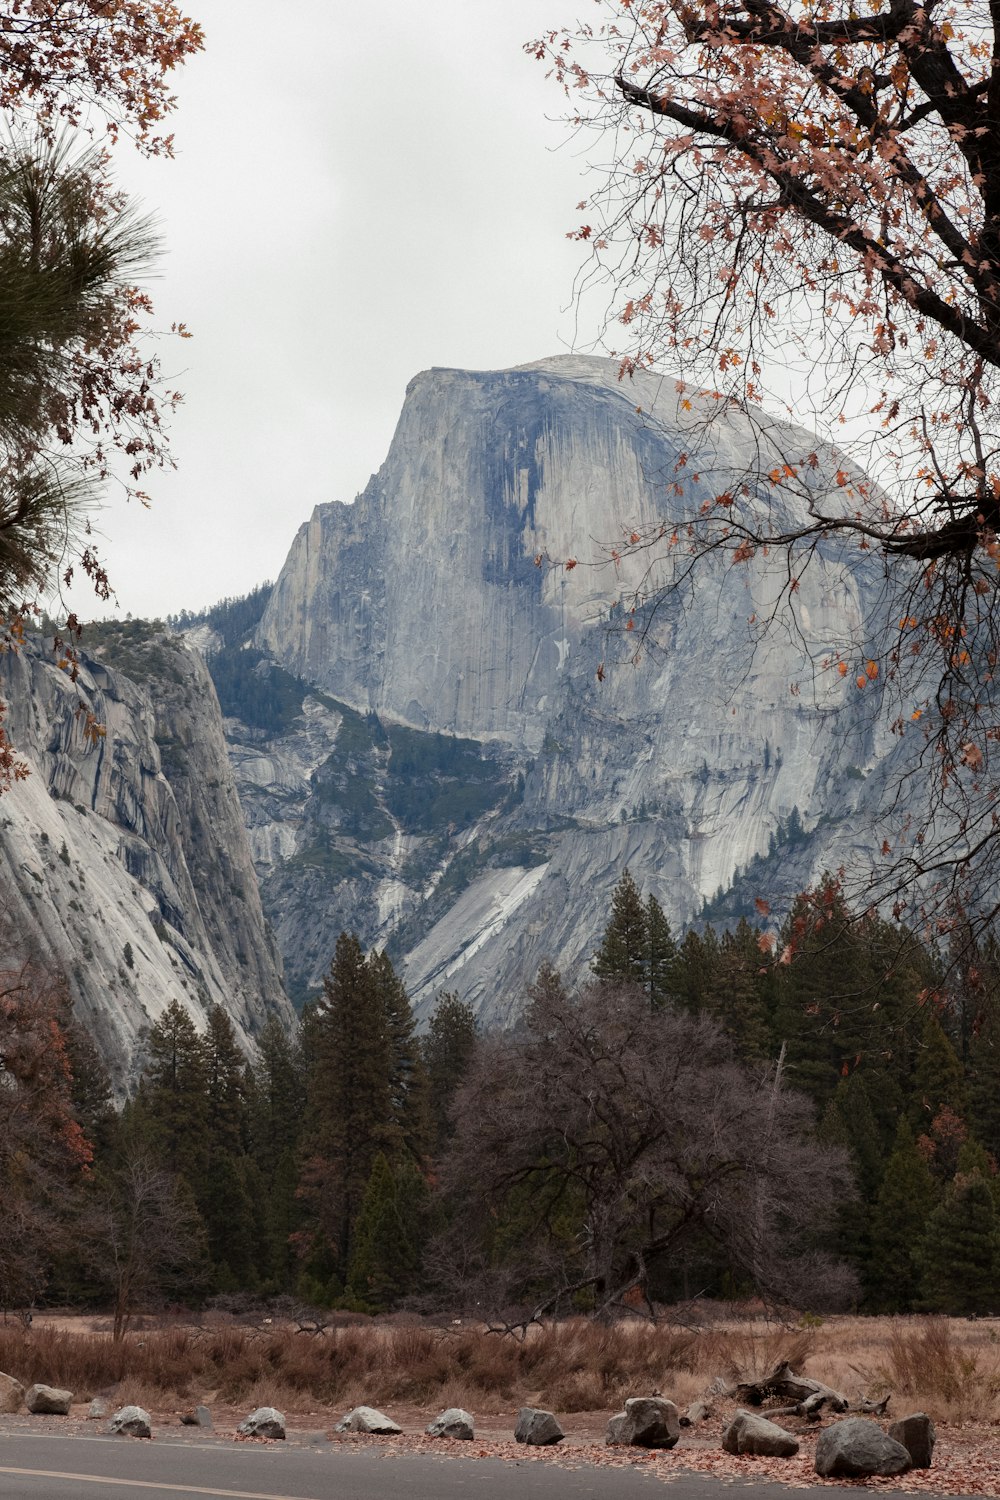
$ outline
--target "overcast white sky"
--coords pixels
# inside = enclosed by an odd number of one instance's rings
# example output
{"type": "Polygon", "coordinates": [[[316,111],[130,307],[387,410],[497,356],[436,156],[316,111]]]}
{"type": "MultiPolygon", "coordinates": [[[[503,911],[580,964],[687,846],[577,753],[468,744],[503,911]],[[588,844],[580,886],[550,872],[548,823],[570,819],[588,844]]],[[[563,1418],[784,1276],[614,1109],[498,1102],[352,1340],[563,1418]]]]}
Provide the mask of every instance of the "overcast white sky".
{"type": "MultiPolygon", "coordinates": [[[[588,344],[576,334],[570,292],[582,252],[564,236],[585,193],[585,161],[559,120],[563,97],[520,45],[542,28],[590,11],[588,0],[387,0],[368,6],[331,0],[188,0],[187,9],[206,27],[207,50],[177,74],[176,159],[146,163],[131,149],[120,151],[117,177],[161,218],[166,251],[153,291],[160,326],[183,319],[196,336],[186,343],[164,341],[161,354],[187,397],[172,430],[178,473],[155,478],[153,511],[111,499],[99,523],[121,614],[161,615],[214,602],[277,575],[296,529],[318,501],[353,499],[385,456],[409,378],[431,365],[497,369],[588,344]]],[[[99,608],[79,589],[71,601],[87,618],[99,608]]]]}

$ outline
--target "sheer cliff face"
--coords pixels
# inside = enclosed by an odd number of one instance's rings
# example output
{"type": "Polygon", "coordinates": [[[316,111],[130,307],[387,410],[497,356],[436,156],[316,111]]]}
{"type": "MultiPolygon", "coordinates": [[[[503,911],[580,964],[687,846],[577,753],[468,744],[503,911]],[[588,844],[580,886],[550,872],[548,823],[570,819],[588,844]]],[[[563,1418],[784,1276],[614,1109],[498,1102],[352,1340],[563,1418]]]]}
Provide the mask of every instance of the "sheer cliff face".
{"type": "Polygon", "coordinates": [[[6,914],[69,979],[76,1013],[101,1047],[119,1089],[127,1086],[142,1035],[173,997],[185,1004],[199,1025],[209,1002],[222,1004],[245,1039],[259,1030],[270,1011],[291,1020],[277,953],[265,923],[212,683],[201,660],[177,641],[153,638],[129,646],[129,674],[87,657],[75,685],[37,645],[0,657],[0,697],[8,706],[7,726],[30,773],[0,800],[0,875],[6,914]],[[103,737],[89,738],[85,732],[87,708],[104,728],[103,737]]]}
{"type": "MultiPolygon", "coordinates": [[[[866,564],[817,553],[800,579],[791,628],[759,638],[785,580],[764,557],[740,567],[703,561],[693,584],[657,613],[655,641],[633,666],[617,605],[655,560],[654,550],[616,565],[607,554],[625,532],[672,528],[674,517],[788,459],[818,451],[807,481],[833,506],[839,460],[801,430],[713,407],[647,375],[621,386],[613,361],[560,357],[505,372],[430,371],[413,380],[387,460],[354,505],[320,505],[293,543],[256,638],[283,665],[357,710],[373,710],[384,720],[502,743],[520,759],[526,778],[521,805],[476,830],[480,842],[537,833],[535,863],[497,862],[464,883],[447,911],[433,881],[414,883],[414,843],[400,826],[367,859],[351,923],[371,940],[395,942],[418,1002],[448,984],[497,1016],[516,1006],[518,985],[547,956],[573,974],[586,964],[604,921],[611,889],[625,864],[663,903],[675,924],[689,920],[768,844],[796,808],[815,836],[783,857],[791,889],[871,844],[854,813],[874,792],[891,745],[867,697],[823,663],[839,649],[863,651],[880,581],[866,564]],[[404,839],[405,866],[392,851],[404,839]]],[[[260,868],[281,909],[282,947],[295,948],[294,871],[275,827],[259,827],[260,868]]],[[[778,520],[807,502],[776,488],[770,500],[778,520]]]]}
{"type": "MultiPolygon", "coordinates": [[[[507,372],[430,371],[412,381],[387,461],[354,505],[320,505],[296,537],[258,633],[258,642],[291,670],[348,702],[416,725],[482,737],[497,736],[536,750],[584,645],[586,657],[611,604],[642,579],[651,554],[593,567],[623,535],[667,523],[678,506],[710,499],[771,451],[775,462],[814,440],[771,423],[753,426],[737,412],[704,426],[705,402],[687,399],[685,412],[674,389],[648,377],[621,386],[611,361],[567,357],[507,372]],[[581,562],[573,571],[557,565],[570,558],[581,562]]],[[[716,619],[681,620],[676,629],[695,636],[683,666],[724,656],[741,678],[753,655],[748,616],[767,609],[776,585],[761,568],[731,576],[721,571],[699,586],[716,619]]],[[[799,614],[811,647],[860,630],[862,607],[855,577],[821,561],[803,583],[799,614]]],[[[799,664],[778,653],[752,669],[766,707],[780,703],[799,664]]],[[[649,698],[651,682],[645,677],[636,688],[604,694],[612,713],[649,698]]],[[[823,688],[827,706],[846,690],[840,682],[823,688]]],[[[703,745],[703,723],[690,730],[703,745]]],[[[657,677],[662,690],[674,673],[657,677]]]]}

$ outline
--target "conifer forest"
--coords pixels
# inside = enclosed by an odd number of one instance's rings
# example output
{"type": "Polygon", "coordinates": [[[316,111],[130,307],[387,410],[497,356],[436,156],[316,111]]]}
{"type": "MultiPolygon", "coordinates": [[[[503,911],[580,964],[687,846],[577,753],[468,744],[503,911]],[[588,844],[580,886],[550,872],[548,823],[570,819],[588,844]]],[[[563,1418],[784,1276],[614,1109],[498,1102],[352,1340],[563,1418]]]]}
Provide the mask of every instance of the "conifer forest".
{"type": "Polygon", "coordinates": [[[272,1019],[249,1060],[222,1008],[213,1008],[204,1034],[176,1002],[148,1032],[136,1092],[118,1108],[95,1048],[68,1013],[64,984],[32,961],[4,974],[0,1043],[9,1084],[0,1094],[0,1159],[5,1210],[0,1227],[0,1303],[7,1309],[52,1302],[109,1309],[119,1338],[139,1311],[248,1294],[363,1312],[458,1310],[507,1323],[547,1315],[636,1313],[702,1296],[828,1311],[991,1313],[1000,1266],[1000,947],[973,943],[959,972],[900,925],[852,915],[832,877],[792,907],[777,943],[744,919],[733,930],[692,929],[677,943],[657,899],[644,896],[626,869],[619,880],[588,982],[574,992],[543,965],[515,1028],[480,1035],[469,1006],[445,992],[421,1035],[391,960],[342,933],[320,993],[306,1005],[294,1036],[272,1019]],[[795,963],[781,960],[794,938],[795,963]]]}

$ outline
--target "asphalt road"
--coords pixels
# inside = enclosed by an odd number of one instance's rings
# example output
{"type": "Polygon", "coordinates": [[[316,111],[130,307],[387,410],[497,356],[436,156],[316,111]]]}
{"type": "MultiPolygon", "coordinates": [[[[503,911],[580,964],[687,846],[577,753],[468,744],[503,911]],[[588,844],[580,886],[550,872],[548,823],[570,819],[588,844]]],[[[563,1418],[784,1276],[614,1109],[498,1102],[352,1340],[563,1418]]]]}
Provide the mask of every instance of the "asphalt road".
{"type": "MultiPolygon", "coordinates": [[[[467,1500],[473,1496],[504,1500],[654,1500],[661,1482],[640,1470],[602,1468],[580,1463],[570,1470],[551,1463],[464,1459],[450,1456],[383,1454],[377,1448],[349,1449],[323,1441],[296,1447],[239,1445],[224,1439],[142,1442],[134,1439],[25,1433],[0,1434],[0,1496],[5,1500],[188,1500],[207,1496],[230,1500],[467,1500]]],[[[670,1500],[707,1500],[735,1487],[703,1475],[683,1475],[671,1473],[670,1500]]],[[[789,1500],[789,1490],[774,1484],[737,1485],[742,1500],[789,1500]]],[[[830,1489],[800,1489],[797,1496],[830,1499],[830,1489]]]]}
{"type": "MultiPolygon", "coordinates": [[[[581,1467],[573,1472],[547,1463],[474,1460],[432,1455],[383,1455],[376,1447],[348,1448],[323,1441],[309,1447],[257,1446],[222,1439],[187,1442],[18,1434],[0,1436],[0,1495],[5,1500],[133,1500],[177,1500],[205,1496],[251,1500],[449,1500],[476,1495],[498,1500],[575,1500],[628,1500],[655,1495],[655,1480],[638,1472],[581,1467]]],[[[699,1500],[705,1500],[705,1485],[697,1484],[699,1500]]]]}

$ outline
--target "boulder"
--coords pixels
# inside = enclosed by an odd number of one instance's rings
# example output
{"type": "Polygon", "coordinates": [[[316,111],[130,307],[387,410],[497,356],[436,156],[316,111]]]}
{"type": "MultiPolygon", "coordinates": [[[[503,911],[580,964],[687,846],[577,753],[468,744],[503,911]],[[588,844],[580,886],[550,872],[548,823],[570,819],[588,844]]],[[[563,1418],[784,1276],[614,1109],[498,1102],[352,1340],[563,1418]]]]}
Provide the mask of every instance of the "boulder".
{"type": "Polygon", "coordinates": [[[195,1426],[208,1430],[212,1430],[213,1426],[211,1415],[207,1407],[203,1405],[198,1406],[181,1414],[180,1419],[182,1425],[195,1426]]]}
{"type": "Polygon", "coordinates": [[[449,1408],[444,1411],[426,1427],[426,1434],[435,1437],[445,1437],[458,1440],[474,1440],[474,1417],[467,1411],[460,1408],[449,1408]]]}
{"type": "Polygon", "coordinates": [[[286,1436],[284,1415],[274,1408],[265,1406],[255,1409],[237,1427],[236,1431],[242,1435],[277,1440],[283,1440],[286,1436]]]}
{"type": "Polygon", "coordinates": [[[87,1420],[102,1420],[108,1416],[109,1409],[106,1401],[96,1396],[89,1404],[87,1414],[87,1420]]]}
{"type": "Polygon", "coordinates": [[[705,1403],[699,1401],[691,1404],[685,1415],[679,1418],[681,1427],[697,1425],[711,1417],[713,1413],[712,1408],[705,1403]]]}
{"type": "Polygon", "coordinates": [[[514,1436],[516,1441],[527,1445],[540,1446],[553,1445],[563,1440],[565,1435],[561,1427],[552,1413],[541,1409],[523,1408],[518,1415],[514,1436]]]}
{"type": "Polygon", "coordinates": [[[611,1418],[608,1425],[607,1444],[662,1449],[672,1448],[679,1440],[680,1428],[678,1409],[672,1401],[657,1397],[639,1397],[627,1399],[623,1412],[611,1418]]]}
{"type": "Polygon", "coordinates": [[[889,1436],[876,1423],[860,1418],[849,1418],[833,1424],[821,1433],[816,1443],[815,1470],[823,1478],[859,1478],[873,1476],[894,1476],[908,1471],[912,1466],[910,1454],[902,1444],[889,1436]]]}
{"type": "Polygon", "coordinates": [[[606,1445],[611,1446],[618,1446],[627,1445],[631,1440],[629,1434],[631,1430],[629,1420],[625,1413],[620,1412],[609,1419],[607,1428],[606,1445]]]}
{"type": "Polygon", "coordinates": [[[907,1449],[914,1468],[930,1468],[936,1439],[935,1429],[931,1420],[925,1413],[919,1412],[911,1414],[892,1423],[888,1431],[890,1437],[907,1449]]]}
{"type": "Polygon", "coordinates": [[[368,1433],[379,1435],[399,1435],[402,1430],[398,1424],[381,1412],[369,1406],[362,1405],[355,1408],[346,1414],[336,1426],[334,1430],[340,1432],[368,1433]]]}
{"type": "Polygon", "coordinates": [[[800,1446],[797,1439],[780,1426],[760,1416],[738,1408],[733,1417],[724,1430],[722,1437],[722,1446],[726,1452],[736,1455],[749,1455],[767,1457],[791,1457],[797,1454],[800,1446]]]}
{"type": "Polygon", "coordinates": [[[15,1378],[0,1371],[0,1414],[12,1414],[18,1411],[24,1399],[24,1388],[15,1378]]]}
{"type": "Polygon", "coordinates": [[[28,1411],[34,1414],[68,1415],[73,1397],[72,1391],[52,1387],[42,1384],[34,1384],[28,1390],[24,1398],[28,1411]]]}
{"type": "Polygon", "coordinates": [[[136,1405],[127,1405],[116,1412],[109,1425],[109,1432],[139,1438],[151,1438],[151,1419],[148,1412],[136,1405]]]}

